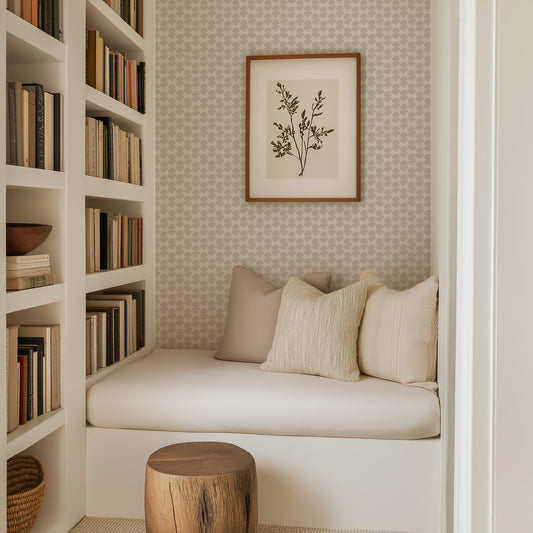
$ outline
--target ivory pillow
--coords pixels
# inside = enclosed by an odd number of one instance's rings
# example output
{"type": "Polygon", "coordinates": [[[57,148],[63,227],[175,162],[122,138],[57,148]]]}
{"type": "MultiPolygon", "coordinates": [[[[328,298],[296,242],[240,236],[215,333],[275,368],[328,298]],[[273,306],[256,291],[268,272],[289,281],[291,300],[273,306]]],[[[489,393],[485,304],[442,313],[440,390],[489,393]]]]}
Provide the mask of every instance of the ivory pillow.
{"type": "Polygon", "coordinates": [[[437,324],[437,304],[438,280],[435,275],[408,290],[398,291],[386,287],[373,272],[366,270],[361,274],[360,279],[368,282],[368,290],[366,306],[360,329],[359,340],[359,367],[362,373],[372,376],[402,383],[431,382],[436,381],[437,324]]]}
{"type": "Polygon", "coordinates": [[[312,374],[347,381],[359,381],[359,372],[357,361],[357,334],[365,304],[367,284],[364,280],[329,294],[326,294],[297,278],[290,278],[283,291],[273,343],[266,361],[260,368],[267,371],[312,374]]]}
{"type": "MultiPolygon", "coordinates": [[[[272,344],[283,289],[264,279],[256,273],[241,266],[234,266],[230,290],[225,331],[219,349],[215,355],[217,359],[232,361],[260,363],[264,362],[272,344]]],[[[301,278],[324,292],[329,292],[331,277],[330,272],[317,272],[307,274],[301,278]]]]}

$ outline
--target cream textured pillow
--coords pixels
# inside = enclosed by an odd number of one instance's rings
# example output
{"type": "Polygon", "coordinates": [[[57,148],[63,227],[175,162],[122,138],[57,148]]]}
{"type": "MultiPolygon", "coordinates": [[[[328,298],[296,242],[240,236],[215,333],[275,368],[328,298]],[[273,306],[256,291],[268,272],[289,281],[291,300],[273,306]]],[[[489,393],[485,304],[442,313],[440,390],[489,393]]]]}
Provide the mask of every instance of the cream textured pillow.
{"type": "MultiPolygon", "coordinates": [[[[225,331],[218,352],[214,355],[218,359],[231,361],[260,363],[264,362],[272,344],[283,289],[264,279],[256,273],[241,266],[234,266],[231,283],[225,331]]],[[[317,272],[304,275],[302,279],[324,292],[329,292],[332,275],[328,272],[317,272]]]]}
{"type": "Polygon", "coordinates": [[[346,381],[359,381],[359,371],[357,363],[357,341],[358,329],[365,304],[367,284],[364,280],[326,295],[298,278],[290,278],[283,291],[273,343],[266,361],[260,368],[267,371],[310,374],[333,378],[346,381]]]}
{"type": "Polygon", "coordinates": [[[367,270],[362,273],[360,279],[368,282],[368,290],[366,306],[360,329],[359,340],[359,367],[362,373],[372,376],[402,383],[428,382],[436,380],[437,329],[437,305],[438,279],[435,275],[408,290],[398,291],[386,288],[373,272],[367,270]]]}

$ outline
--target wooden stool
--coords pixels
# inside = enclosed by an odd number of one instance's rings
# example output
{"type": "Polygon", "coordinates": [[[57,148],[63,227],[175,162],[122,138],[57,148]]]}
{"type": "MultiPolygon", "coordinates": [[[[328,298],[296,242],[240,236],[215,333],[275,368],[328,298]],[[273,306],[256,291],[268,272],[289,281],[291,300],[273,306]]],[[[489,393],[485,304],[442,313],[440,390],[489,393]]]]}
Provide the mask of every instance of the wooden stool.
{"type": "Polygon", "coordinates": [[[172,445],[159,449],[149,457],[146,467],[145,490],[145,516],[147,533],[256,533],[258,516],[256,471],[254,458],[246,451],[232,444],[217,442],[192,442],[172,445]]]}

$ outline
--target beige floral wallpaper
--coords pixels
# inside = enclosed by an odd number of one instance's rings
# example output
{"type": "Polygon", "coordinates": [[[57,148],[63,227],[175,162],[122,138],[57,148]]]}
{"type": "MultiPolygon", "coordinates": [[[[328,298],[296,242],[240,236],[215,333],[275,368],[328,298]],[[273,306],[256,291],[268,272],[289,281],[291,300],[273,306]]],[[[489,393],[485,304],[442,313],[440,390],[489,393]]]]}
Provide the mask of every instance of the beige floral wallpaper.
{"type": "Polygon", "coordinates": [[[157,342],[162,347],[216,347],[223,332],[232,265],[247,265],[277,283],[312,270],[330,270],[337,287],[356,281],[362,268],[373,268],[389,285],[403,289],[424,279],[429,274],[430,222],[430,21],[429,0],[161,0],[157,1],[157,342]],[[248,55],[354,52],[362,53],[362,203],[245,203],[244,198],[245,110],[245,59],[248,55]]]}

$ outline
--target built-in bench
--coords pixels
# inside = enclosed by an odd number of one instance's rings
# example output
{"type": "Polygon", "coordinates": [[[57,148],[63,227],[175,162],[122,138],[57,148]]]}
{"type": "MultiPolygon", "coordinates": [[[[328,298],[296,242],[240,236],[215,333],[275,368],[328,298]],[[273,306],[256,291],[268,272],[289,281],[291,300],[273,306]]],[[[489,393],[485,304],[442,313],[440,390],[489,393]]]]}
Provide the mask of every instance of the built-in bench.
{"type": "Polygon", "coordinates": [[[101,516],[143,517],[144,468],[149,454],[165,444],[195,440],[216,440],[234,443],[250,451],[256,459],[259,489],[259,518],[261,523],[337,528],[357,528],[436,532],[439,528],[441,448],[439,398],[433,390],[365,376],[355,383],[308,375],[265,372],[257,364],[222,361],[213,358],[214,352],[202,350],[172,350],[156,349],[152,354],[109,375],[89,389],[87,397],[88,441],[88,483],[87,514],[101,516]]]}

